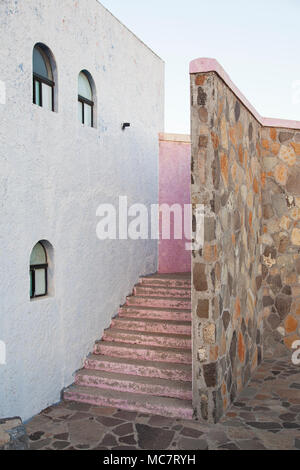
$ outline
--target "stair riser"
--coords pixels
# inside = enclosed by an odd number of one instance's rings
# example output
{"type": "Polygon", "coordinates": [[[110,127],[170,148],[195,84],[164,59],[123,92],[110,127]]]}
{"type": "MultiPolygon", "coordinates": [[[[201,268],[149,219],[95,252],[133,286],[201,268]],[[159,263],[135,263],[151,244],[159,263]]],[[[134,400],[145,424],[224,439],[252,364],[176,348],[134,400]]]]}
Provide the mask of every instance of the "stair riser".
{"type": "Polygon", "coordinates": [[[182,409],[166,407],[157,405],[156,406],[150,403],[143,405],[135,403],[130,401],[130,398],[126,399],[121,399],[98,397],[90,396],[87,394],[77,392],[73,392],[69,390],[65,392],[64,396],[65,400],[75,401],[83,403],[87,403],[95,406],[99,406],[110,407],[131,411],[137,411],[143,413],[148,413],[162,416],[187,419],[193,419],[193,410],[182,407],[182,409]]]}
{"type": "Polygon", "coordinates": [[[139,282],[145,286],[154,286],[163,287],[176,288],[181,287],[189,289],[191,289],[191,281],[189,280],[166,280],[151,278],[141,278],[139,282]]]}
{"type": "Polygon", "coordinates": [[[169,337],[141,336],[137,333],[132,335],[124,333],[118,332],[117,336],[111,335],[109,331],[103,333],[103,341],[131,344],[145,346],[150,346],[170,348],[187,349],[191,349],[192,345],[190,339],[185,339],[169,337]]]}
{"type": "Polygon", "coordinates": [[[85,368],[89,370],[93,370],[116,373],[120,373],[128,375],[135,375],[144,377],[164,379],[168,380],[177,381],[192,382],[192,369],[190,372],[186,371],[169,369],[160,369],[150,365],[146,367],[138,365],[128,364],[121,364],[102,361],[96,361],[91,359],[87,359],[85,364],[85,368]]]}
{"type": "Polygon", "coordinates": [[[144,360],[150,361],[165,362],[170,363],[191,364],[192,361],[191,354],[184,353],[171,351],[169,353],[160,351],[142,349],[138,350],[134,349],[124,348],[113,346],[108,345],[104,342],[95,345],[94,353],[95,355],[100,354],[113,357],[122,358],[144,360]]]}
{"type": "Polygon", "coordinates": [[[174,334],[191,335],[191,326],[179,325],[173,325],[167,322],[163,324],[152,322],[154,323],[139,322],[130,320],[126,321],[121,321],[116,319],[112,321],[112,327],[114,328],[128,330],[138,331],[151,333],[151,332],[167,334],[174,334]]]}
{"type": "Polygon", "coordinates": [[[191,297],[191,291],[188,289],[167,289],[155,287],[138,287],[134,288],[134,295],[146,296],[167,297],[181,298],[190,299],[191,297]]]}
{"type": "Polygon", "coordinates": [[[133,296],[127,298],[126,305],[140,306],[149,307],[166,308],[183,309],[187,309],[185,310],[191,309],[191,300],[182,300],[178,299],[174,300],[172,299],[154,298],[149,298],[133,296]]]}
{"type": "Polygon", "coordinates": [[[123,318],[127,317],[132,318],[154,320],[164,320],[169,321],[167,320],[180,321],[191,321],[191,313],[179,312],[172,312],[167,310],[161,311],[156,311],[141,309],[137,306],[136,308],[130,308],[122,307],[119,311],[119,316],[123,318]]]}
{"type": "Polygon", "coordinates": [[[76,377],[76,384],[80,386],[86,386],[109,390],[110,389],[117,391],[129,393],[136,393],[146,395],[159,396],[183,399],[184,400],[192,400],[192,391],[179,390],[166,386],[162,386],[147,384],[142,384],[126,381],[109,379],[101,377],[81,376],[80,375],[76,377]]]}

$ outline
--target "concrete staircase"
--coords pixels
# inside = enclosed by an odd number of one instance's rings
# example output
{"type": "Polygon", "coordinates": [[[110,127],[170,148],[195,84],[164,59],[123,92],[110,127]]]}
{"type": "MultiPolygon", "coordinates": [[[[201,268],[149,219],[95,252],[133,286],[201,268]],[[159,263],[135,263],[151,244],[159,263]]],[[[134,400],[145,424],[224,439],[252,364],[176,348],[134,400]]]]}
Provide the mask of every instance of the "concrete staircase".
{"type": "Polygon", "coordinates": [[[127,298],[126,304],[120,308],[119,315],[112,322],[110,329],[105,331],[102,340],[96,342],[93,355],[87,358],[84,369],[76,374],[75,384],[64,391],[64,399],[92,404],[98,406],[105,406],[165,416],[192,419],[192,366],[191,343],[191,282],[190,275],[181,274],[167,275],[157,275],[141,278],[139,284],[134,288],[133,295],[127,298]]]}

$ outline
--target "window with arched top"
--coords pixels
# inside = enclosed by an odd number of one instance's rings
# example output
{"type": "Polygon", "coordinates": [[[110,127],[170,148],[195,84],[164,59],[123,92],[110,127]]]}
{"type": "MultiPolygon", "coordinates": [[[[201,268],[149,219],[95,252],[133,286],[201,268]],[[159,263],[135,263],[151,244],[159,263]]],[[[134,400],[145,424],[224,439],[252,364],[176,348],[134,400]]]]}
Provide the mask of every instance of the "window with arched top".
{"type": "Polygon", "coordinates": [[[31,253],[30,262],[30,298],[33,299],[34,298],[46,296],[48,292],[48,266],[47,253],[45,248],[42,242],[38,242],[34,247],[31,253]]]}
{"type": "Polygon", "coordinates": [[[40,45],[36,45],[33,50],[33,103],[44,108],[54,111],[54,91],[55,85],[52,66],[50,56],[50,51],[44,46],[40,45]]]}
{"type": "Polygon", "coordinates": [[[87,126],[94,127],[94,104],[93,89],[91,83],[91,79],[86,71],[81,71],[78,78],[78,115],[79,121],[83,124],[87,126]]]}

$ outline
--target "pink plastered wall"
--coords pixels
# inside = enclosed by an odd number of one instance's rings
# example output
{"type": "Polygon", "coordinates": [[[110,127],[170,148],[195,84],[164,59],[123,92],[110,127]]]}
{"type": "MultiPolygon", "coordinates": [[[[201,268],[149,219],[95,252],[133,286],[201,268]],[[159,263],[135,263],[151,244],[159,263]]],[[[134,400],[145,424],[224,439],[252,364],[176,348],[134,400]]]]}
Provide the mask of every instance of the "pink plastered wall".
{"type": "MultiPolygon", "coordinates": [[[[159,205],[166,204],[170,206],[174,204],[179,204],[183,207],[191,202],[190,189],[191,169],[191,149],[190,136],[173,134],[160,134],[159,193],[159,205]]],[[[184,236],[182,240],[174,240],[174,219],[171,215],[171,240],[162,240],[162,218],[160,217],[159,268],[159,273],[178,273],[191,272],[191,251],[186,251],[186,243],[190,241],[190,237],[186,240],[184,236]]],[[[184,234],[184,225],[182,225],[183,229],[184,234]]]]}

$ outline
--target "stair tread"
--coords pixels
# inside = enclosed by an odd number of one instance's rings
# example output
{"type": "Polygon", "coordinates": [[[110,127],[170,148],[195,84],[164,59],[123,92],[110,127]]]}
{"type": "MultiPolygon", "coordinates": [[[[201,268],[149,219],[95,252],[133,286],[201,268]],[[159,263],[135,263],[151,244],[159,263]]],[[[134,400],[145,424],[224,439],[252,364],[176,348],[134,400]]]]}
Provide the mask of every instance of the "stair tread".
{"type": "MultiPolygon", "coordinates": [[[[130,330],[125,330],[112,327],[104,332],[112,336],[117,336],[118,334],[122,334],[133,335],[131,336],[137,335],[141,337],[154,337],[161,338],[159,337],[165,338],[184,339],[188,340],[191,339],[191,335],[184,335],[172,333],[164,333],[146,332],[130,330]]],[[[96,343],[98,344],[102,341],[98,341],[96,343]]]]}
{"type": "Polygon", "coordinates": [[[73,393],[79,393],[85,395],[89,395],[92,397],[96,397],[110,399],[115,399],[117,400],[122,399],[127,402],[131,402],[138,405],[138,404],[145,405],[149,404],[156,405],[160,407],[162,406],[166,408],[177,408],[179,409],[186,408],[190,410],[192,409],[192,401],[188,400],[184,400],[176,398],[164,397],[126,392],[117,391],[110,389],[101,389],[92,387],[73,385],[67,389],[66,388],[65,395],[69,391],[73,393]]]}
{"type": "Polygon", "coordinates": [[[90,355],[87,359],[100,362],[110,362],[116,364],[120,363],[125,365],[126,364],[139,366],[146,367],[153,367],[158,368],[162,370],[165,369],[179,370],[189,372],[192,370],[192,365],[186,364],[180,364],[164,362],[153,361],[149,361],[138,359],[122,358],[118,358],[110,356],[100,355],[90,355]]]}
{"type": "Polygon", "coordinates": [[[180,286],[176,286],[152,285],[146,285],[142,283],[140,283],[135,286],[135,287],[149,290],[164,290],[171,291],[175,290],[180,291],[186,291],[190,289],[188,287],[180,286]]]}
{"type": "Polygon", "coordinates": [[[142,276],[141,279],[153,279],[172,280],[191,280],[191,273],[179,273],[163,274],[157,273],[147,276],[142,276]]]}
{"type": "Polygon", "coordinates": [[[99,346],[99,344],[107,347],[107,346],[115,348],[122,348],[132,350],[144,350],[162,352],[169,354],[173,352],[182,354],[191,355],[191,349],[177,348],[166,348],[157,346],[153,346],[132,344],[113,342],[103,341],[99,341],[95,343],[99,346]]]}
{"type": "Polygon", "coordinates": [[[187,297],[175,297],[171,296],[171,297],[158,296],[154,296],[140,295],[136,294],[128,297],[129,298],[140,298],[138,299],[144,298],[151,301],[156,300],[162,300],[167,301],[165,300],[176,301],[189,301],[191,300],[189,296],[187,297]]]}
{"type": "Polygon", "coordinates": [[[130,322],[135,323],[143,323],[151,325],[154,324],[162,325],[179,326],[191,326],[191,321],[182,321],[174,320],[144,319],[139,319],[135,317],[117,317],[113,320],[119,322],[126,323],[130,322]]]}
{"type": "Polygon", "coordinates": [[[174,381],[165,379],[145,377],[136,375],[130,375],[112,372],[104,372],[95,370],[91,370],[83,369],[77,373],[77,376],[95,376],[100,378],[124,381],[127,382],[132,382],[140,384],[155,385],[165,386],[173,388],[187,391],[191,391],[191,386],[189,382],[178,381],[174,381]]]}
{"type": "Polygon", "coordinates": [[[155,312],[155,311],[160,312],[164,312],[179,313],[177,312],[187,313],[191,314],[191,309],[177,308],[176,309],[174,308],[164,307],[166,308],[160,307],[151,307],[136,305],[125,305],[121,307],[123,309],[127,309],[134,310],[134,309],[151,311],[155,312]]]}

